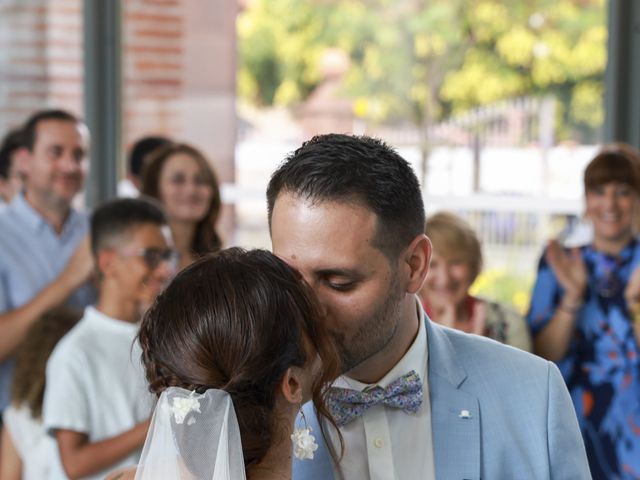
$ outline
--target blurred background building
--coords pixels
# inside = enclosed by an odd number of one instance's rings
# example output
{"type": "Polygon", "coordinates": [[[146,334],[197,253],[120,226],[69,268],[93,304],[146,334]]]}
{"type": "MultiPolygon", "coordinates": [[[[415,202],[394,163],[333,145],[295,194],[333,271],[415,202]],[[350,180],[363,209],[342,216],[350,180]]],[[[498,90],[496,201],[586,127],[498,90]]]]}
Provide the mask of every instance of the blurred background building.
{"type": "Polygon", "coordinates": [[[0,134],[22,122],[31,112],[44,106],[66,108],[88,119],[93,135],[92,179],[87,188],[86,203],[91,204],[115,194],[115,184],[125,176],[125,153],[134,140],[146,134],[164,134],[196,145],[209,156],[223,184],[224,215],[222,229],[228,245],[269,248],[264,192],[269,175],[286,154],[313,134],[334,131],[381,136],[399,149],[421,178],[429,212],[444,209],[462,214],[476,227],[485,249],[486,269],[474,289],[524,309],[537,258],[546,239],[559,235],[571,244],[588,235],[588,225],[582,225],[582,169],[602,141],[619,140],[640,144],[640,34],[632,26],[640,22],[640,4],[634,0],[398,0],[394,2],[379,0],[110,0],[0,0],[0,134]]]}

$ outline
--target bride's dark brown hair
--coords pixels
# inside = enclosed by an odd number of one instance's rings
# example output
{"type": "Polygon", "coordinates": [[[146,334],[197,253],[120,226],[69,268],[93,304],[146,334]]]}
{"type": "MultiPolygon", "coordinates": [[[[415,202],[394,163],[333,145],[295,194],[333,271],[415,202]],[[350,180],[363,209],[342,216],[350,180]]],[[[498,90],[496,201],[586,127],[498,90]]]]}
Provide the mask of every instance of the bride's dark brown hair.
{"type": "Polygon", "coordinates": [[[317,353],[322,366],[312,385],[312,399],[326,440],[325,423],[336,426],[325,406],[324,393],[328,384],[340,374],[339,356],[336,348],[320,320],[320,311],[315,296],[298,272],[271,253],[261,250],[246,251],[239,248],[231,248],[202,258],[178,274],[144,317],[139,334],[147,377],[152,391],[158,394],[172,385],[200,392],[213,388],[225,390],[231,395],[238,420],[246,467],[259,463],[271,445],[277,426],[274,411],[276,392],[287,369],[292,366],[303,367],[311,363],[317,353]],[[305,338],[311,344],[313,352],[305,348],[305,338]]]}

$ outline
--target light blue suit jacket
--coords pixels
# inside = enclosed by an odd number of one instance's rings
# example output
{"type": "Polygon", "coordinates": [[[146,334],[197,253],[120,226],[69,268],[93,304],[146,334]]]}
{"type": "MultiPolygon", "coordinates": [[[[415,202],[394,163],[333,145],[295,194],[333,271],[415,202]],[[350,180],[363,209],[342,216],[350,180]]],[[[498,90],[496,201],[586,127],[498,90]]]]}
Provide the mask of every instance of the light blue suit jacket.
{"type": "MultiPolygon", "coordinates": [[[[590,479],[589,468],[573,405],[560,373],[554,364],[535,356],[481,337],[466,334],[440,326],[426,319],[429,354],[429,390],[436,480],[450,480],[590,479]],[[468,410],[472,418],[464,419],[459,417],[461,410],[468,410]]],[[[331,460],[327,448],[319,438],[320,447],[313,460],[293,460],[293,480],[326,480],[334,478],[331,460]]],[[[306,404],[305,414],[318,438],[320,430],[311,404],[306,404]]]]}

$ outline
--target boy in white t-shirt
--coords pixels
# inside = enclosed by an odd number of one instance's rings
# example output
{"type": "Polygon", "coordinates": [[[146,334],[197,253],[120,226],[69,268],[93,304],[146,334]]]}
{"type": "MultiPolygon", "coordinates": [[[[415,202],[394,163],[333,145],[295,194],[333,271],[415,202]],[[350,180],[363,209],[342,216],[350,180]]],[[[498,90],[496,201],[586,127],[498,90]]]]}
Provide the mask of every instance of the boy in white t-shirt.
{"type": "Polygon", "coordinates": [[[136,463],[147,432],[153,397],[148,391],[140,356],[140,349],[135,340],[141,315],[152,302],[174,273],[177,257],[170,244],[166,218],[161,208],[151,201],[142,199],[119,199],[107,203],[95,210],[91,222],[91,241],[96,264],[100,275],[99,296],[96,306],[87,308],[84,317],[59,343],[48,361],[43,415],[45,427],[55,438],[58,446],[50,479],[80,478],[102,478],[113,469],[136,463]]]}

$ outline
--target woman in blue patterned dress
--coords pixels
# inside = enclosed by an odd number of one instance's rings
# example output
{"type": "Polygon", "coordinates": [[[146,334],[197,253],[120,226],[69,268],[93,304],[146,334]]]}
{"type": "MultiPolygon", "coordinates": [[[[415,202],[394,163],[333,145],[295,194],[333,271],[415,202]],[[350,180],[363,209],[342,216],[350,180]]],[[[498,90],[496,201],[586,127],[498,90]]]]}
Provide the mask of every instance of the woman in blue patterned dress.
{"type": "Polygon", "coordinates": [[[541,260],[527,319],[533,334],[534,352],[558,364],[571,394],[583,435],[593,477],[597,479],[640,479],[640,323],[632,320],[630,310],[637,310],[640,296],[640,244],[634,235],[634,221],[640,216],[640,158],[637,152],[625,146],[615,145],[602,150],[587,166],[584,177],[586,212],[593,225],[594,233],[592,243],[578,249],[565,250],[555,241],[551,241],[541,260]]]}

